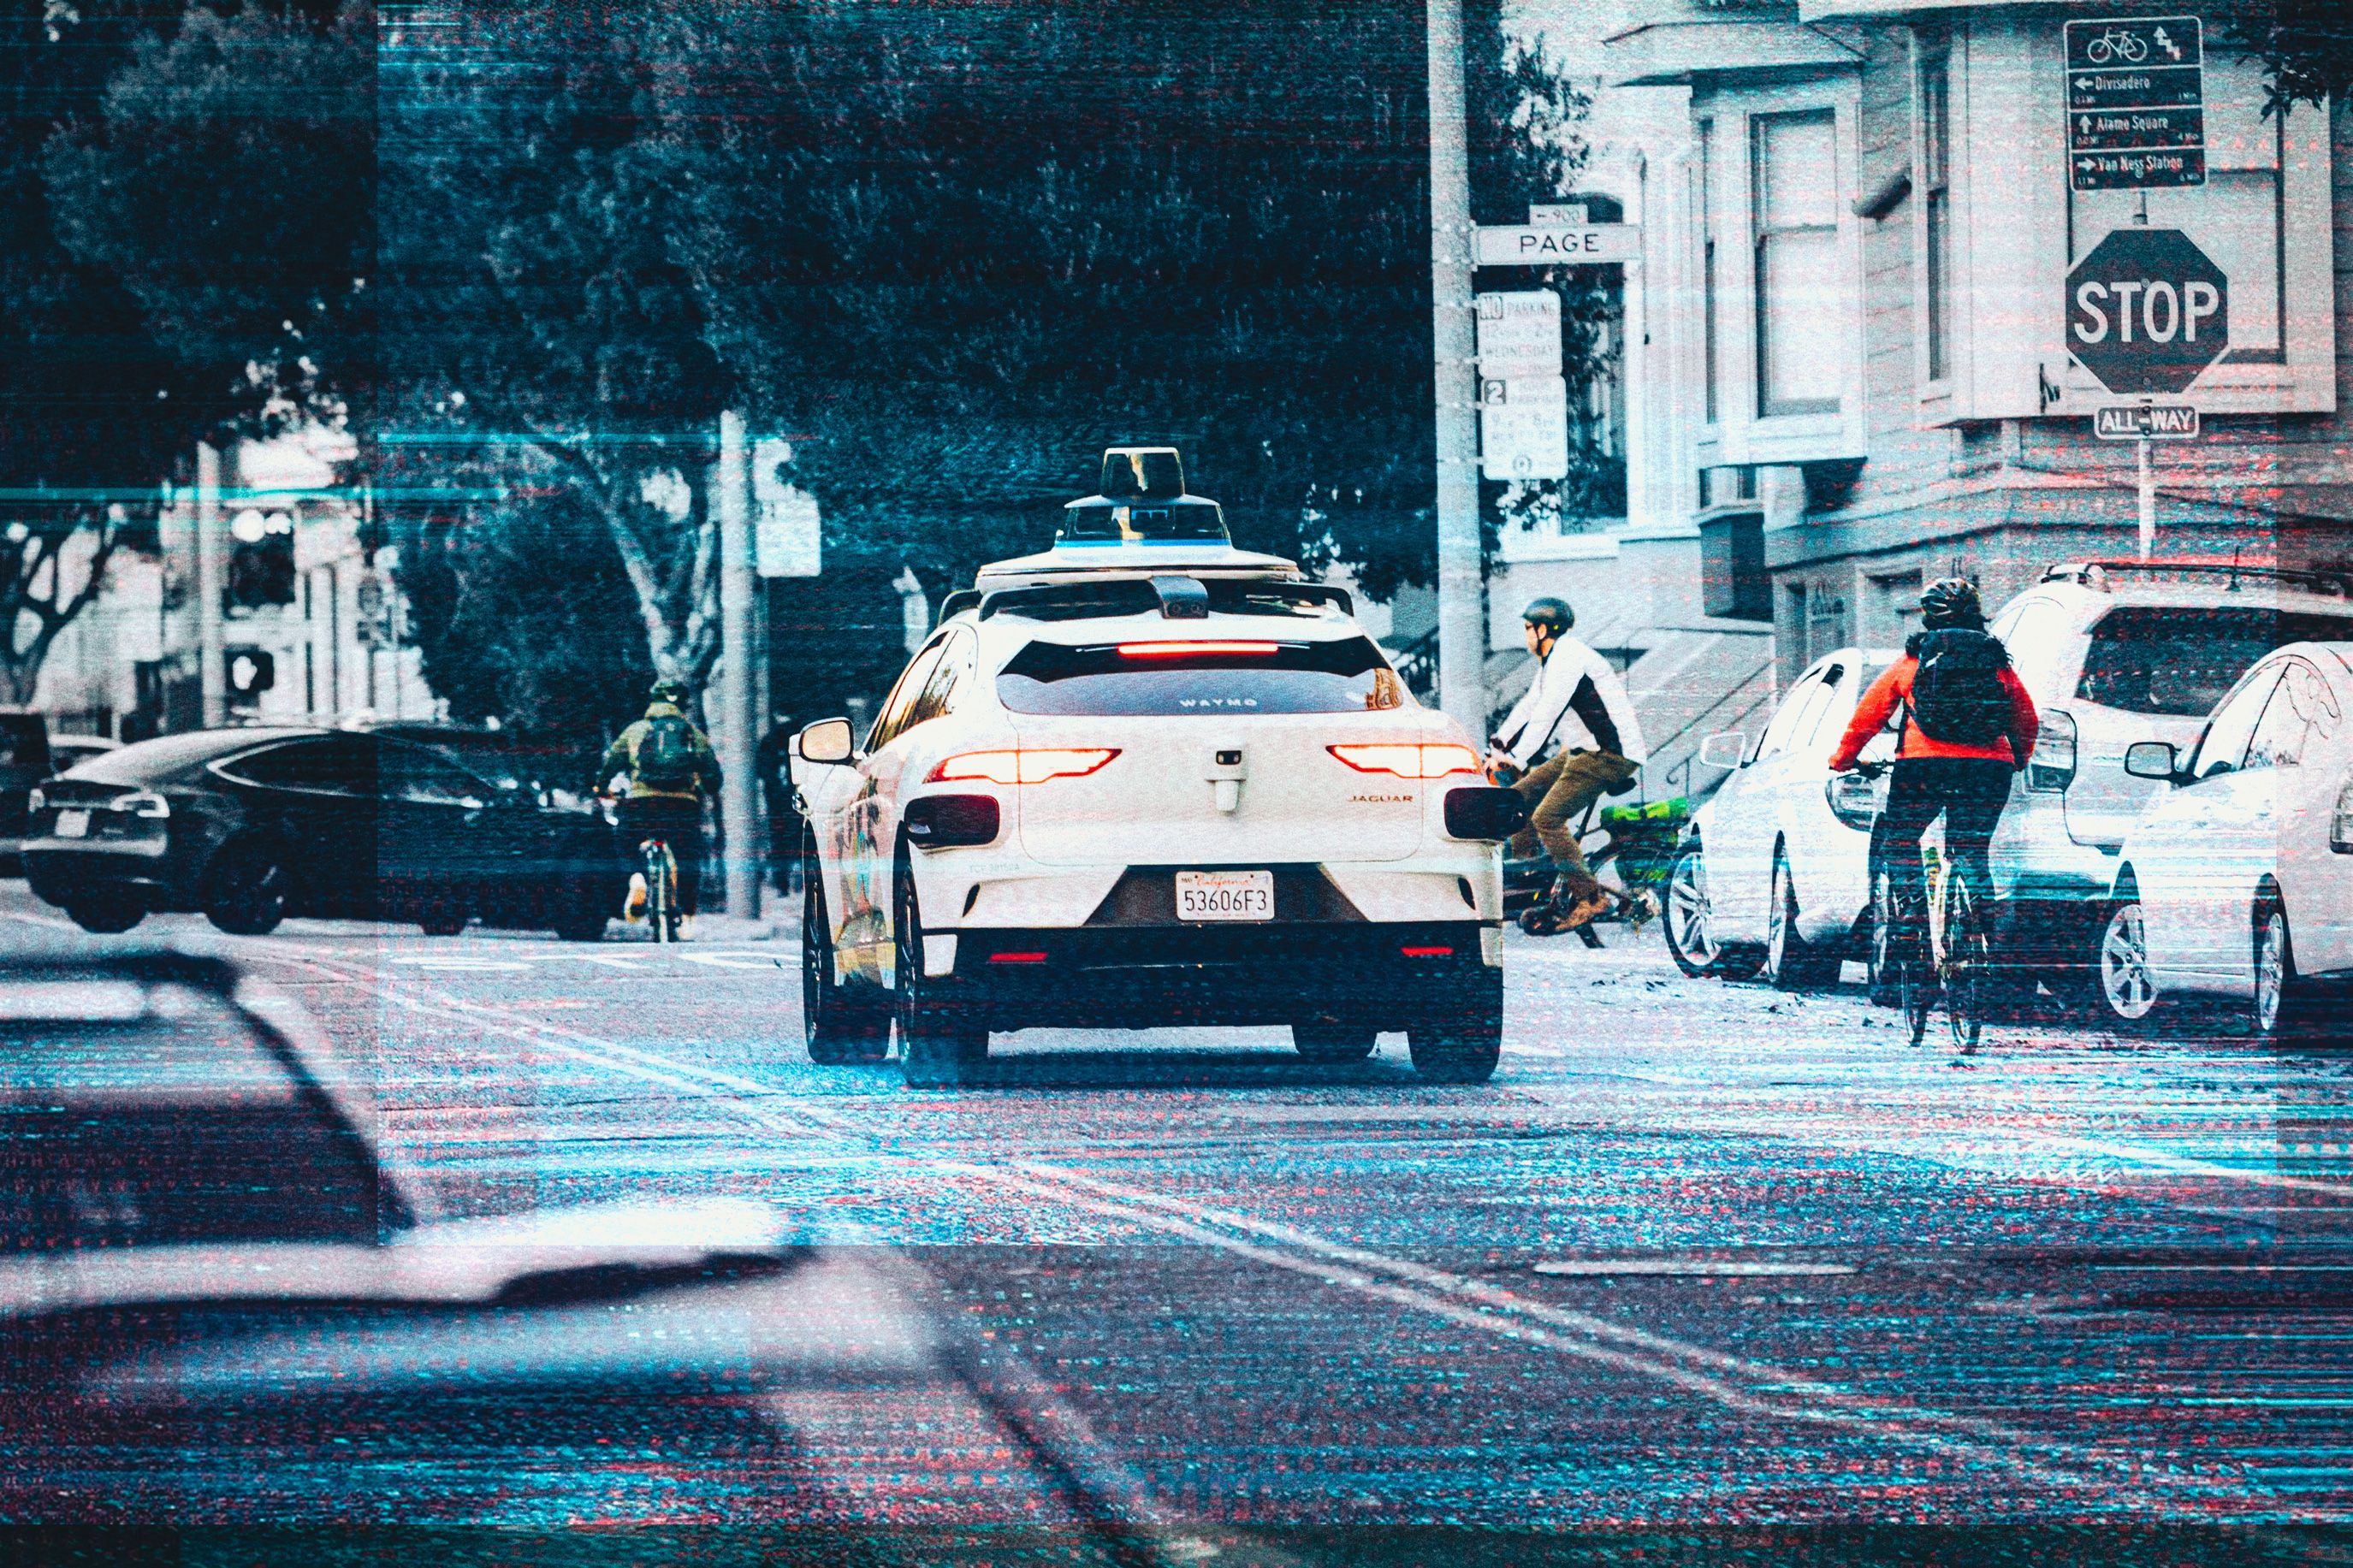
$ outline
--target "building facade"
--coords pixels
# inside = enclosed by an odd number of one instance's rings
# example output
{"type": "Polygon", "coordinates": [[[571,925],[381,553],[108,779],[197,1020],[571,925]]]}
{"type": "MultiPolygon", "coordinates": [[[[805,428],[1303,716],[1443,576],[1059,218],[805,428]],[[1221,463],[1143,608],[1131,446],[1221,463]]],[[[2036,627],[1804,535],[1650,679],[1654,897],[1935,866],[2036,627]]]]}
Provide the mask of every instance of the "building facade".
{"type": "Polygon", "coordinates": [[[2353,304],[2340,264],[2353,220],[2353,121],[2338,105],[2267,115],[2261,68],[2227,47],[2216,17],[2202,28],[2203,183],[2086,190],[2070,158],[2095,122],[2072,110],[2066,24],[2116,15],[2116,6],[1897,0],[1802,0],[1801,4],[1659,5],[1628,17],[1602,47],[1602,99],[1639,98],[1642,144],[1629,206],[1643,222],[1643,261],[1630,277],[1626,376],[1630,510],[1637,522],[1694,524],[1704,538],[1708,612],[1769,622],[1781,683],[1830,647],[1899,643],[1925,580],[1970,575],[1995,604],[2060,562],[2134,557],[2139,547],[2142,489],[2137,443],[2097,438],[2095,411],[2142,400],[2102,382],[2116,362],[2085,351],[2096,327],[2177,344],[2202,323],[2212,359],[2159,403],[2195,407],[2204,430],[2195,441],[2151,443],[2156,555],[2352,566],[2353,468],[2337,336],[2353,304]],[[2077,290],[2103,242],[2115,236],[2172,235],[2210,261],[2221,284],[2196,294],[2184,280],[2084,297],[2077,290]]]}

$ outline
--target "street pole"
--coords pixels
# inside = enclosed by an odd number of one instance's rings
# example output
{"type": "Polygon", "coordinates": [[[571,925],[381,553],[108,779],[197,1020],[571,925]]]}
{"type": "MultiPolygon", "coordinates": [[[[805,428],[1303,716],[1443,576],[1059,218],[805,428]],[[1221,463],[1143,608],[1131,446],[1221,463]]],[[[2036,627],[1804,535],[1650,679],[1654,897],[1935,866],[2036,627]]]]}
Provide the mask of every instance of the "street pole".
{"type": "Polygon", "coordinates": [[[757,656],[752,639],[753,553],[748,490],[749,472],[742,416],[731,409],[720,416],[720,448],[713,494],[719,536],[721,635],[720,672],[722,825],[725,846],[725,908],[731,917],[748,920],[757,917],[759,850],[754,818],[754,663],[757,656]]]}
{"type": "Polygon", "coordinates": [[[2151,560],[2156,525],[2156,492],[2151,459],[2151,441],[2144,435],[2137,442],[2138,556],[2141,561],[2151,560]]]}
{"type": "Polygon", "coordinates": [[[204,728],[220,728],[227,721],[227,696],[223,631],[223,600],[226,573],[224,555],[226,538],[221,517],[221,456],[210,443],[199,442],[196,450],[196,496],[195,556],[195,617],[202,719],[204,728]]]}
{"type": "Polygon", "coordinates": [[[1461,0],[1426,0],[1430,175],[1438,605],[1439,705],[1479,742],[1485,741],[1486,697],[1483,680],[1485,623],[1479,531],[1472,242],[1461,0]]]}

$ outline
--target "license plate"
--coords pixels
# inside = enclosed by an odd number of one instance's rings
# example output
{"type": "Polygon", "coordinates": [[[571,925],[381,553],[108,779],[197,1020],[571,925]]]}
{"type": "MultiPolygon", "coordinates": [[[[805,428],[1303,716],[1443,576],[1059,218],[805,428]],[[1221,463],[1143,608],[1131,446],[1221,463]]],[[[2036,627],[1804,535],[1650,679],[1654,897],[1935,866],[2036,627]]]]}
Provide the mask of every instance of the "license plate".
{"type": "Polygon", "coordinates": [[[1272,875],[1267,870],[1240,871],[1180,871],[1176,874],[1176,910],[1179,920],[1189,921],[1261,921],[1272,919],[1272,875]]]}
{"type": "Polygon", "coordinates": [[[90,824],[90,812],[84,809],[65,809],[58,812],[53,836],[62,838],[79,838],[87,836],[90,824]]]}

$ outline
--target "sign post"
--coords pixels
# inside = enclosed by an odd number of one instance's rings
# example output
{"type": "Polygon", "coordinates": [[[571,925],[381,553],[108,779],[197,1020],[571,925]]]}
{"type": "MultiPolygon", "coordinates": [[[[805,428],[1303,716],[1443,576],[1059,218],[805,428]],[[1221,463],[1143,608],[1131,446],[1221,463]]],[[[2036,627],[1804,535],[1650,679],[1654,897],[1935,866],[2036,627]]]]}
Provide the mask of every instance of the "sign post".
{"type": "Polygon", "coordinates": [[[2156,518],[2156,496],[2150,445],[2154,439],[2195,439],[2200,428],[2198,408],[2182,405],[2156,405],[2146,401],[2138,405],[2107,405],[2094,411],[2094,435],[2103,439],[2134,439],[2137,449],[2138,557],[2144,561],[2150,559],[2153,549],[2156,518]]]}
{"type": "Polygon", "coordinates": [[[2176,16],[2066,22],[2063,28],[2067,70],[2067,142],[2072,189],[2084,191],[2203,185],[2206,182],[2202,80],[2202,29],[2199,17],[2176,16]]]}

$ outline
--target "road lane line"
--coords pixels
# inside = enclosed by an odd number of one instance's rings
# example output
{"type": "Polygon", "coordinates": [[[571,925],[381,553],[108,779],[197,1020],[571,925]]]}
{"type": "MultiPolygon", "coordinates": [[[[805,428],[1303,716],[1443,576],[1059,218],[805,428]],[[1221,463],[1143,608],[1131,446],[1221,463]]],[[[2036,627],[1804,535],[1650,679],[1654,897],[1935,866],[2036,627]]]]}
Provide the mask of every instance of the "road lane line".
{"type": "MultiPolygon", "coordinates": [[[[2054,1490],[2111,1490],[2137,1507],[2166,1510],[2180,1504],[2140,1489],[2151,1483],[2138,1459],[2112,1458],[2060,1439],[1984,1419],[1857,1397],[1799,1374],[1526,1297],[1463,1276],[1338,1243],[1287,1226],[1087,1177],[1052,1166],[942,1159],[926,1166],[1137,1225],[1500,1337],[1672,1384],[1742,1412],[1784,1420],[1836,1426],[2006,1470],[2054,1490]],[[2069,1468],[2021,1458],[2021,1448],[2061,1456],[2069,1468]],[[1735,1379],[1767,1385],[1747,1389],[1735,1379]]],[[[409,1011],[462,1021],[670,1088],[700,1092],[770,1131],[805,1135],[822,1129],[881,1146],[880,1134],[841,1116],[814,1110],[801,1126],[743,1098],[771,1099],[783,1092],[776,1087],[608,1040],[520,1018],[501,1008],[435,993],[431,1003],[396,994],[391,997],[409,1011]],[[622,1052],[634,1062],[599,1053],[622,1052]]],[[[2208,1500],[2274,1510],[2278,1501],[2221,1479],[2166,1471],[2154,1479],[2171,1489],[2203,1493],[2208,1500]]],[[[2312,1511],[2298,1518],[2337,1519],[2338,1514],[2312,1511]]],[[[377,976],[387,991],[394,975],[377,976]]]]}

